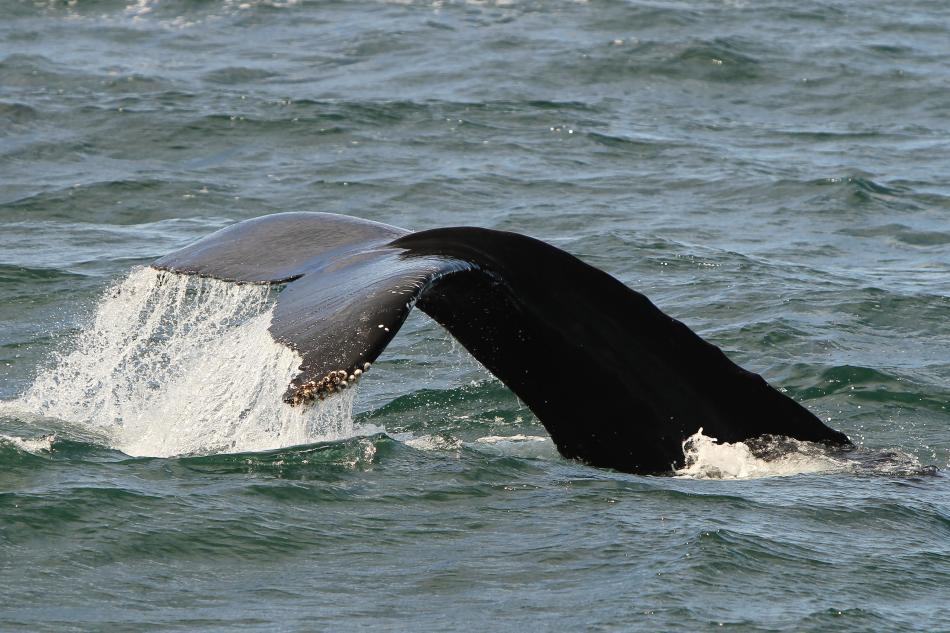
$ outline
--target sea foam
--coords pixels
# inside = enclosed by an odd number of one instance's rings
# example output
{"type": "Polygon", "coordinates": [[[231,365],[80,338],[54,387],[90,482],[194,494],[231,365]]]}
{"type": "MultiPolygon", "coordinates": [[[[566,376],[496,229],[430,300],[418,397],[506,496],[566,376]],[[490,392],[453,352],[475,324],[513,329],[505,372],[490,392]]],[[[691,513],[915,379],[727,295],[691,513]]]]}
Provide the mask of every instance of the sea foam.
{"type": "Polygon", "coordinates": [[[676,476],[697,479],[747,479],[824,472],[838,472],[853,469],[856,464],[852,461],[834,457],[822,446],[789,438],[763,438],[748,442],[720,443],[713,437],[706,436],[701,428],[683,442],[684,466],[675,471],[676,476]]]}

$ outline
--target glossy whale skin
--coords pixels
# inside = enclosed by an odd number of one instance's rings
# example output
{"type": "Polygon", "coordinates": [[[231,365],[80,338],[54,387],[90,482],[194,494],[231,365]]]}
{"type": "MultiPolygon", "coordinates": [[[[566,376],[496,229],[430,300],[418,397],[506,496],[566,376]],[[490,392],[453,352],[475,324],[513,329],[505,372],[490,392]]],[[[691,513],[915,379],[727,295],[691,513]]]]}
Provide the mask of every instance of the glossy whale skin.
{"type": "Polygon", "coordinates": [[[828,427],[805,408],[767,383],[763,378],[736,365],[723,352],[610,275],[547,243],[520,234],[473,227],[449,227],[416,232],[351,217],[320,213],[284,213],[254,219],[230,226],[152,264],[155,268],[243,283],[281,283],[287,286],[280,294],[270,329],[276,340],[298,351],[304,360],[284,399],[292,405],[327,396],[356,380],[384,349],[416,305],[444,327],[534,412],[564,456],[594,465],[634,473],[664,473],[683,465],[682,441],[699,430],[726,443],[771,435],[839,445],[849,445],[847,436],[828,427]]]}

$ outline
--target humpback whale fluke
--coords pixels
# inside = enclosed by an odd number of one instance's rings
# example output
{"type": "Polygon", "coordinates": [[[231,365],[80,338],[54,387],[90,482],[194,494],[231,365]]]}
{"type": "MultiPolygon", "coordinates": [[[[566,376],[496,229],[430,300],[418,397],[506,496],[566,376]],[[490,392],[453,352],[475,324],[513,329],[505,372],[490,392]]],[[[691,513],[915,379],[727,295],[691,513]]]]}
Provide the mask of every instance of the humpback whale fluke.
{"type": "Polygon", "coordinates": [[[304,362],[283,398],[291,405],[323,397],[356,381],[388,344],[415,305],[442,325],[536,414],[563,455],[596,466],[637,473],[667,472],[683,463],[682,442],[700,429],[724,442],[735,442],[769,434],[809,441],[848,445],[848,437],[830,428],[802,406],[770,386],[761,376],[742,369],[717,348],[608,274],[547,243],[520,234],[472,227],[451,227],[415,232],[351,217],[321,213],[282,213],[249,220],[225,228],[152,264],[157,269],[244,283],[287,284],[278,299],[270,329],[276,340],[298,351],[304,362]]]}

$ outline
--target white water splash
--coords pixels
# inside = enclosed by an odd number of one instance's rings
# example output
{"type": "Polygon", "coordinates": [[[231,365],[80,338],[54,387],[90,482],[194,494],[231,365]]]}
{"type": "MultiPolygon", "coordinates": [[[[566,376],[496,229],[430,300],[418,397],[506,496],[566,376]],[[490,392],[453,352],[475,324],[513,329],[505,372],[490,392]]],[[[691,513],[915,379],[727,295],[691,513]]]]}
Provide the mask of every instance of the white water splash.
{"type": "Polygon", "coordinates": [[[852,469],[853,461],[832,458],[821,445],[786,438],[776,439],[755,448],[743,442],[729,443],[718,443],[716,439],[705,435],[702,428],[683,442],[685,466],[675,472],[676,476],[697,479],[747,479],[808,473],[844,471],[852,469]]]}
{"type": "Polygon", "coordinates": [[[356,435],[352,419],[353,389],[312,406],[292,407],[282,402],[282,396],[302,360],[294,351],[275,342],[268,331],[274,307],[269,286],[242,285],[160,272],[147,267],[134,271],[104,294],[89,325],[81,332],[71,352],[56,357],[52,368],[41,373],[27,392],[3,407],[61,419],[107,438],[113,447],[134,456],[169,456],[183,454],[258,451],[320,441],[331,441],[356,435]]]}
{"type": "Polygon", "coordinates": [[[5,444],[9,444],[20,450],[35,454],[48,453],[52,452],[52,446],[56,439],[55,435],[52,434],[36,438],[26,438],[15,436],[0,434],[0,445],[5,444]]]}

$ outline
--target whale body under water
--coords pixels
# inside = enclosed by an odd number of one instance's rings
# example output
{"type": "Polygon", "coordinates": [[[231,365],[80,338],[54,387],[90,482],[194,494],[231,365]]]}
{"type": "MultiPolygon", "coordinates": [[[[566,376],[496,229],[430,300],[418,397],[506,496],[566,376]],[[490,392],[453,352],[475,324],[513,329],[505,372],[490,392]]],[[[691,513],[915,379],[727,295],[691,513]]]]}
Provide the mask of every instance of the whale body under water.
{"type": "Polygon", "coordinates": [[[295,350],[304,359],[283,397],[290,406],[303,406],[349,386],[385,348],[415,306],[443,326],[531,409],[548,431],[560,454],[596,466],[634,473],[664,473],[683,466],[683,441],[700,430],[724,443],[771,435],[836,445],[850,445],[847,436],[827,426],[805,408],[767,383],[763,378],[736,365],[722,351],[610,275],[549,244],[521,234],[473,227],[452,227],[413,232],[384,224],[336,214],[295,212],[264,216],[229,226],[153,263],[156,269],[241,283],[287,284],[279,294],[270,329],[275,340],[295,350]]]}

